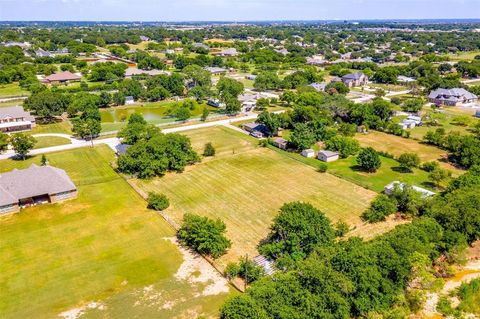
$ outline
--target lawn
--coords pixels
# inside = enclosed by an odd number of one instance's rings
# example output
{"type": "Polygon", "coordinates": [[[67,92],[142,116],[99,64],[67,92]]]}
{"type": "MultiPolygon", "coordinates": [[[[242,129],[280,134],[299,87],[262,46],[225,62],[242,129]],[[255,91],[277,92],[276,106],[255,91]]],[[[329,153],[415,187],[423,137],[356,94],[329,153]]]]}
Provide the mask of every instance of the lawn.
{"type": "Polygon", "coordinates": [[[21,88],[18,83],[13,83],[9,84],[0,84],[0,98],[4,98],[20,96],[26,96],[30,95],[30,92],[21,88]]]}
{"type": "MultiPolygon", "coordinates": [[[[182,264],[183,254],[172,241],[166,239],[174,236],[174,231],[159,215],[146,209],[146,202],[108,165],[115,157],[108,147],[102,146],[94,149],[85,148],[46,155],[50,164],[65,169],[79,189],[79,198],[62,203],[44,205],[26,209],[20,213],[0,218],[0,313],[2,318],[53,318],[65,311],[71,310],[73,314],[92,301],[97,302],[97,308],[88,310],[87,317],[134,318],[144,317],[157,318],[215,316],[219,306],[229,294],[204,295],[205,282],[193,283],[187,280],[179,280],[176,276],[182,264]]],[[[0,171],[22,168],[41,161],[38,156],[25,161],[2,161],[0,171]]]]}
{"type": "Polygon", "coordinates": [[[211,142],[218,152],[214,158],[204,159],[202,163],[188,168],[183,174],[168,174],[161,178],[145,181],[133,180],[145,193],[152,191],[164,193],[169,197],[171,205],[166,211],[167,215],[177,223],[181,222],[184,213],[193,213],[221,219],[227,224],[227,235],[234,244],[227,255],[221,258],[220,264],[235,260],[248,253],[251,257],[257,255],[256,246],[267,235],[269,227],[279,208],[285,203],[293,201],[303,201],[312,203],[334,221],[342,220],[358,228],[365,227],[368,234],[368,227],[358,217],[367,208],[375,193],[329,174],[318,173],[311,167],[267,148],[260,148],[254,139],[239,132],[223,127],[211,128],[185,132],[191,139],[194,148],[201,153],[206,142],[211,142]]]}
{"type": "Polygon", "coordinates": [[[34,137],[37,141],[34,148],[37,149],[55,146],[69,144],[71,144],[70,140],[66,138],[54,136],[42,136],[40,137],[34,137]]]}
{"type": "Polygon", "coordinates": [[[461,172],[461,171],[445,161],[447,158],[447,152],[431,145],[423,144],[418,141],[380,132],[371,131],[367,134],[356,134],[355,139],[359,141],[362,147],[372,147],[378,151],[387,152],[397,157],[404,153],[416,153],[419,157],[422,163],[429,161],[438,161],[443,167],[452,171],[461,172]]]}
{"type": "Polygon", "coordinates": [[[32,134],[38,134],[55,133],[72,134],[70,124],[66,121],[61,121],[57,122],[48,124],[38,124],[29,132],[32,134]]]}

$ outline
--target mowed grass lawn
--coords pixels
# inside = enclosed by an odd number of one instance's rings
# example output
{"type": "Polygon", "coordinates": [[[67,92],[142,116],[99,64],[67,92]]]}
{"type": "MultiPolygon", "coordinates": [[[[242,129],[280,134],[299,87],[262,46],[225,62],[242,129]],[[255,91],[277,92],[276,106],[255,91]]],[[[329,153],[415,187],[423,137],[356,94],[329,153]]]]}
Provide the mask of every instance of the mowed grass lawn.
{"type": "Polygon", "coordinates": [[[37,141],[34,147],[36,149],[44,148],[54,146],[69,144],[71,144],[70,140],[66,138],[57,136],[42,136],[38,137],[34,137],[37,141]]]}
{"type": "MultiPolygon", "coordinates": [[[[182,256],[176,245],[163,238],[174,236],[174,231],[159,215],[146,209],[146,203],[108,164],[115,158],[108,147],[102,146],[94,149],[85,148],[46,155],[50,164],[65,169],[78,188],[79,198],[61,203],[43,205],[23,210],[20,213],[0,218],[0,318],[57,318],[59,314],[94,301],[104,305],[104,311],[97,310],[86,317],[139,318],[146,313],[152,318],[188,317],[192,312],[196,315],[214,316],[227,294],[203,297],[201,287],[177,280],[174,275],[182,263],[182,256]],[[142,293],[148,288],[149,295],[142,293]]],[[[0,161],[0,173],[15,168],[24,168],[40,161],[40,157],[33,157],[26,161],[0,161]]]]}
{"type": "Polygon", "coordinates": [[[30,92],[20,87],[18,83],[11,83],[9,84],[0,84],[0,98],[5,98],[19,96],[29,96],[30,92]]]}
{"type": "Polygon", "coordinates": [[[296,201],[309,202],[325,213],[333,221],[344,220],[352,226],[365,227],[359,217],[376,194],[368,190],[329,174],[318,173],[311,167],[269,149],[258,147],[256,141],[241,133],[224,127],[213,127],[184,133],[191,138],[194,148],[201,154],[205,143],[211,142],[217,151],[217,155],[189,168],[182,174],[168,174],[161,178],[146,181],[134,180],[145,193],[152,191],[166,194],[169,198],[171,205],[165,212],[180,225],[184,213],[193,213],[223,220],[227,227],[227,236],[233,243],[231,250],[221,259],[220,263],[231,261],[247,254],[251,257],[257,255],[256,246],[268,234],[270,226],[280,207],[285,203],[296,201]]]}

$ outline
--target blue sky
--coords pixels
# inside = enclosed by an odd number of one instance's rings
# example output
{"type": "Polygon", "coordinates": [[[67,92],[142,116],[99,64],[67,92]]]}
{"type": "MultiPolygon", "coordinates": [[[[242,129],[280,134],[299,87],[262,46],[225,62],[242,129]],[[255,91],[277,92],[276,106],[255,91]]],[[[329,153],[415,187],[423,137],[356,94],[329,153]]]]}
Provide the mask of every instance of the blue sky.
{"type": "Polygon", "coordinates": [[[102,20],[143,21],[155,21],[244,20],[290,20],[353,19],[395,19],[446,18],[480,18],[480,0],[0,0],[0,20],[79,20],[98,21],[102,20]]]}

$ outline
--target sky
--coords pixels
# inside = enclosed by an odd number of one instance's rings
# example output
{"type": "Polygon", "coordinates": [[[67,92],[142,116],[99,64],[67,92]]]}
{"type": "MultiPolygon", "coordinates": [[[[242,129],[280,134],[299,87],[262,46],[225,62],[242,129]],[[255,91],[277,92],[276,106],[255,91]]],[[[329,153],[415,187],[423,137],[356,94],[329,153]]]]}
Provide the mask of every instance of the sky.
{"type": "Polygon", "coordinates": [[[480,18],[480,0],[0,0],[0,20],[85,21],[249,21],[272,20],[325,20],[338,19],[342,20],[379,19],[441,19],[480,18]]]}

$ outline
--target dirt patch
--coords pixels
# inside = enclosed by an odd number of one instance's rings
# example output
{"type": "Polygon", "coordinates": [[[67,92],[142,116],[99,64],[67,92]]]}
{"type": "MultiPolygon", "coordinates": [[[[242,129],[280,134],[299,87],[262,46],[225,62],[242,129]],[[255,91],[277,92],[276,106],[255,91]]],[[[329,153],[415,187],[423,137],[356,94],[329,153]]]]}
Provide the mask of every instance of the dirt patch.
{"type": "Polygon", "coordinates": [[[85,311],[95,309],[103,310],[107,307],[102,303],[98,302],[91,302],[81,307],[79,307],[65,311],[59,314],[59,317],[65,319],[76,319],[83,315],[85,311]]]}
{"type": "MultiPolygon", "coordinates": [[[[217,295],[223,293],[228,293],[229,291],[228,281],[217,272],[204,258],[192,251],[179,245],[178,246],[183,258],[183,262],[174,277],[178,280],[186,281],[192,284],[198,284],[200,283],[208,285],[203,290],[201,294],[202,296],[217,295]]],[[[176,238],[165,238],[165,239],[177,244],[178,244],[176,238]]]]}

